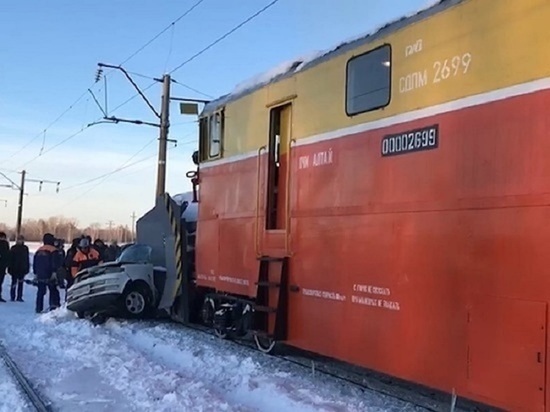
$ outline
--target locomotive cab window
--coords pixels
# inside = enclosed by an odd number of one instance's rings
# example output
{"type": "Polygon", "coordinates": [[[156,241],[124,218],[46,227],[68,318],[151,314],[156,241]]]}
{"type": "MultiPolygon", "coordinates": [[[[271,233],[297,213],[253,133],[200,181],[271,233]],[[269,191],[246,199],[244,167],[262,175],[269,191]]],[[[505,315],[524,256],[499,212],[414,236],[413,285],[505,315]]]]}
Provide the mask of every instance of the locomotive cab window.
{"type": "Polygon", "coordinates": [[[346,114],[350,116],[382,108],[389,104],[391,96],[391,45],[385,45],[376,49],[350,59],[347,64],[346,97],[346,114]]]}
{"type": "Polygon", "coordinates": [[[222,144],[224,128],[224,118],[223,111],[214,113],[207,117],[200,119],[200,140],[199,145],[200,161],[206,161],[220,157],[222,149],[222,144]]]}

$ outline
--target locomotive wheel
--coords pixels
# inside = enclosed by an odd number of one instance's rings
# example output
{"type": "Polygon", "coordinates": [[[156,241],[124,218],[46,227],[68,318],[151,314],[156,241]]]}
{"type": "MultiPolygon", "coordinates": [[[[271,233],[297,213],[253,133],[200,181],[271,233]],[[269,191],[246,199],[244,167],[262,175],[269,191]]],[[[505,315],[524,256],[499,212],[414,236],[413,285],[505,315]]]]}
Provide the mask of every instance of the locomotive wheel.
{"type": "Polygon", "coordinates": [[[214,322],[214,318],[216,309],[214,300],[210,297],[206,297],[203,304],[202,311],[202,320],[204,324],[213,328],[216,336],[221,339],[226,339],[228,335],[227,330],[213,327],[214,322]]]}
{"type": "Polygon", "coordinates": [[[203,318],[201,319],[204,324],[208,326],[212,326],[215,312],[215,304],[213,299],[209,297],[206,297],[203,303],[201,317],[203,318]]]}
{"type": "Polygon", "coordinates": [[[267,354],[272,352],[275,346],[276,342],[273,338],[266,337],[262,337],[255,334],[254,336],[254,340],[258,349],[262,352],[267,354]]]}
{"type": "Polygon", "coordinates": [[[252,326],[252,315],[253,317],[252,306],[249,304],[245,304],[242,311],[241,316],[238,327],[236,331],[236,336],[240,338],[247,336],[252,326]]]}

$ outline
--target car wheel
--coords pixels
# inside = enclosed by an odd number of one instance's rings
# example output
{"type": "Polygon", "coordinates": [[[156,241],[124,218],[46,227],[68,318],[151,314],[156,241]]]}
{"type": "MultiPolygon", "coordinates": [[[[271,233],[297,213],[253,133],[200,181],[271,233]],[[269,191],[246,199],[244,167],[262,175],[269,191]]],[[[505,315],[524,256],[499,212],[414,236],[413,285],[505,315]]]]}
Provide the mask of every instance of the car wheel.
{"type": "Polygon", "coordinates": [[[150,311],[150,303],[149,294],[145,287],[133,284],[129,286],[123,295],[122,304],[122,308],[126,316],[136,319],[145,317],[150,311]]]}

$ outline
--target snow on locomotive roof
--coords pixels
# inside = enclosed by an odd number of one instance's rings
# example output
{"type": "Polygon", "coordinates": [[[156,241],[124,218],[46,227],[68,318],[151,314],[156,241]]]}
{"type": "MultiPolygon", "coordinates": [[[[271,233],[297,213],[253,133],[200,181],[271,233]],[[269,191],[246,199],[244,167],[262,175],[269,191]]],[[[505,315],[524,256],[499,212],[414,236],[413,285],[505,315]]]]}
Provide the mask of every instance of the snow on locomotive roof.
{"type": "Polygon", "coordinates": [[[384,24],[370,31],[346,40],[340,43],[336,46],[323,51],[317,51],[283,63],[265,72],[255,76],[237,85],[232,92],[217,99],[207,104],[204,109],[202,115],[206,115],[213,112],[229,102],[252,92],[268,84],[273,83],[298,72],[307,69],[357,47],[362,44],[373,41],[382,36],[387,35],[415,22],[437,13],[465,0],[428,0],[424,7],[408,15],[406,15],[394,21],[384,24]]]}

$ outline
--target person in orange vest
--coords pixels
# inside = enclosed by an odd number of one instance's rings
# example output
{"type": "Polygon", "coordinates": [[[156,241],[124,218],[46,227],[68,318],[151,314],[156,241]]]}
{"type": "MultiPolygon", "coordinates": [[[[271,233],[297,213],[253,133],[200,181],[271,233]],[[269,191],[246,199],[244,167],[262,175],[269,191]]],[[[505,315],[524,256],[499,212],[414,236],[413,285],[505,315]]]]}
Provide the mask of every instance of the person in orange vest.
{"type": "Polygon", "coordinates": [[[74,257],[73,260],[71,273],[74,278],[78,272],[91,267],[96,266],[102,262],[101,258],[97,250],[91,247],[89,240],[86,238],[82,238],[79,243],[79,248],[74,257]]]}

